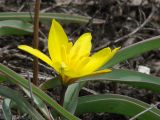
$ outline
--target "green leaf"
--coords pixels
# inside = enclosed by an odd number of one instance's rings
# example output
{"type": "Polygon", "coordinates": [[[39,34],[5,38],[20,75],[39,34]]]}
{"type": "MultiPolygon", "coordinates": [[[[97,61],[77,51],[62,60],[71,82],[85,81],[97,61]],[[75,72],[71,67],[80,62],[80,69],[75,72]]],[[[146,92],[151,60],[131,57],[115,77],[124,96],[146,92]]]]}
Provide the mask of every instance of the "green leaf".
{"type": "Polygon", "coordinates": [[[9,79],[5,76],[1,74],[0,75],[0,83],[8,80],[9,79]]]}
{"type": "Polygon", "coordinates": [[[105,80],[115,82],[124,83],[135,86],[136,87],[148,89],[153,91],[157,93],[160,93],[160,78],[158,77],[153,76],[138,72],[127,70],[117,69],[113,69],[112,72],[96,76],[85,77],[80,79],[79,82],[84,81],[101,80],[105,80]]]}
{"type": "MultiPolygon", "coordinates": [[[[39,88],[32,84],[32,90],[35,95],[36,95],[42,100],[52,107],[59,113],[64,117],[70,120],[78,120],[78,118],[67,111],[62,107],[54,100],[40,89],[39,88]]],[[[16,73],[5,66],[1,64],[0,65],[0,71],[6,75],[11,78],[11,82],[12,82],[19,85],[25,87],[23,88],[29,89],[28,82],[28,81],[16,73]]]]}
{"type": "Polygon", "coordinates": [[[11,99],[6,98],[3,100],[2,107],[3,115],[5,119],[6,120],[12,120],[12,116],[10,108],[11,99]]]}
{"type": "Polygon", "coordinates": [[[3,20],[5,21],[0,21],[0,36],[4,36],[8,35],[6,36],[13,35],[22,35],[31,34],[33,32],[32,25],[32,24],[25,22],[17,20],[3,20]]]}
{"type": "Polygon", "coordinates": [[[77,100],[79,93],[79,85],[81,84],[78,83],[73,84],[69,85],[69,86],[66,91],[65,94],[63,106],[65,108],[70,112],[71,112],[73,115],[77,106],[78,100],[78,98],[77,100]]]}
{"type": "MultiPolygon", "coordinates": [[[[44,23],[48,23],[53,19],[57,19],[57,20],[62,22],[65,23],[75,23],[84,24],[88,23],[91,18],[90,17],[86,17],[78,15],[69,14],[59,13],[40,13],[40,21],[44,23]]],[[[16,20],[31,21],[31,17],[29,13],[27,12],[21,12],[17,13],[13,12],[1,12],[0,15],[0,20],[16,20]]],[[[101,19],[93,19],[93,23],[96,24],[103,24],[105,21],[101,19]]]]}
{"type": "Polygon", "coordinates": [[[32,95],[33,98],[31,98],[31,96],[30,92],[26,89],[22,87],[21,87],[25,93],[26,93],[28,97],[32,99],[33,99],[33,101],[39,109],[48,120],[49,120],[53,117],[50,115],[50,113],[45,103],[38,97],[33,94],[33,97],[32,95]]]}
{"type": "Polygon", "coordinates": [[[42,83],[40,86],[40,87],[42,90],[46,90],[49,89],[54,88],[61,85],[61,81],[57,78],[59,77],[56,77],[52,79],[42,83]]]}
{"type": "Polygon", "coordinates": [[[147,52],[151,50],[154,50],[160,48],[160,36],[155,36],[157,37],[153,37],[149,39],[147,39],[145,40],[131,45],[125,48],[122,48],[110,61],[106,63],[107,64],[103,66],[102,69],[107,68],[109,68],[116,64],[117,64],[130,58],[136,57],[137,56],[143,53],[147,52]]]}
{"type": "Polygon", "coordinates": [[[85,84],[85,82],[79,82],[81,83],[76,83],[69,85],[69,86],[66,91],[65,94],[63,106],[65,108],[70,112],[71,112],[73,115],[75,111],[77,106],[78,100],[79,92],[81,89],[85,84]]]}
{"type": "MultiPolygon", "coordinates": [[[[76,109],[76,114],[80,115],[84,113],[97,112],[95,113],[102,112],[115,113],[127,116],[132,117],[136,115],[141,112],[150,107],[148,104],[133,98],[125,96],[119,95],[108,94],[104,95],[95,95],[80,97],[78,102],[77,111],[76,109]]],[[[160,110],[154,108],[149,111],[145,113],[137,118],[139,120],[160,120],[160,110]]]]}
{"type": "Polygon", "coordinates": [[[17,92],[15,90],[5,87],[1,85],[0,86],[0,95],[1,95],[14,101],[20,110],[21,109],[23,111],[24,111],[30,115],[34,120],[46,120],[33,108],[35,107],[31,107],[33,106],[29,104],[31,103],[28,103],[26,99],[17,92]]]}

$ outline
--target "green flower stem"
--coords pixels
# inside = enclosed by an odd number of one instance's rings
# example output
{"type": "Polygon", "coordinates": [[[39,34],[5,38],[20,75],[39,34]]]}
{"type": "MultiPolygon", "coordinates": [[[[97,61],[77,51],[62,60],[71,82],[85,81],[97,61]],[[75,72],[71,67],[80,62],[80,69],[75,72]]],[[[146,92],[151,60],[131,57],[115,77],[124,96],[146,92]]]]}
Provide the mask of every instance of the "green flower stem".
{"type": "Polygon", "coordinates": [[[62,107],[63,105],[65,93],[67,89],[67,86],[63,85],[62,86],[60,93],[60,99],[59,103],[62,107]]]}

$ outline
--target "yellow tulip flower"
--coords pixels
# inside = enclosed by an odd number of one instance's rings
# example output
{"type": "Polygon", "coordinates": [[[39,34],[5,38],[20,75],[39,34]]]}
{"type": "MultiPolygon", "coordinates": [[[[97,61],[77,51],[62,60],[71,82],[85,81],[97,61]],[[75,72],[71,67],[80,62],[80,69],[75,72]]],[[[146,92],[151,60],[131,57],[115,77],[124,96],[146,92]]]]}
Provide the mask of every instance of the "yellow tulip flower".
{"type": "Polygon", "coordinates": [[[99,74],[106,73],[111,71],[110,69],[98,70],[98,69],[111,59],[116,53],[119,49],[120,48],[116,48],[112,50],[108,47],[101,50],[97,52],[90,56],[90,52],[92,47],[91,41],[92,37],[90,33],[85,33],[78,38],[78,39],[73,46],[73,43],[68,40],[67,36],[62,27],[56,20],[53,20],[52,23],[49,34],[48,39],[48,49],[50,57],[49,57],[40,51],[29,46],[25,45],[19,45],[18,48],[27,52],[35,56],[43,61],[55,69],[56,72],[59,73],[62,78],[62,79],[63,84],[70,84],[74,82],[79,78],[85,76],[99,74]]]}

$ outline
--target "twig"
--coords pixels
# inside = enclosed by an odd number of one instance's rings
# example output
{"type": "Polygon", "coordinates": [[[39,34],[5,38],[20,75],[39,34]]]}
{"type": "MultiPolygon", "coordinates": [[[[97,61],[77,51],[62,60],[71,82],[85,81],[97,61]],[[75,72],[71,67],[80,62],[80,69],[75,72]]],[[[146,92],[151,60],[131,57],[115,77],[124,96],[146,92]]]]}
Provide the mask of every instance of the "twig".
{"type": "MultiPolygon", "coordinates": [[[[54,77],[52,77],[47,74],[39,73],[39,79],[44,80],[50,80],[54,77]]],[[[25,71],[20,73],[23,77],[27,77],[29,73],[30,76],[33,76],[32,72],[28,70],[26,71],[25,69],[25,71]],[[27,75],[26,73],[27,71],[27,75]]]]}
{"type": "Polygon", "coordinates": [[[54,6],[49,6],[51,7],[48,7],[44,9],[43,9],[39,12],[44,13],[52,9],[53,7],[54,6]]]}
{"type": "Polygon", "coordinates": [[[29,72],[27,72],[28,81],[29,87],[30,96],[32,101],[31,102],[33,106],[34,104],[33,100],[34,101],[32,90],[31,81],[29,72]]]}
{"type": "Polygon", "coordinates": [[[158,103],[154,105],[152,105],[147,109],[145,109],[145,110],[141,112],[129,119],[130,120],[134,120],[145,113],[149,111],[155,107],[158,107],[156,106],[160,104],[158,103]]]}
{"type": "Polygon", "coordinates": [[[42,40],[44,44],[44,49],[41,51],[46,51],[48,47],[47,46],[47,41],[48,39],[46,35],[40,30],[39,29],[39,33],[43,36],[42,40]]]}
{"type": "Polygon", "coordinates": [[[25,3],[21,5],[21,6],[17,11],[17,12],[21,12],[21,10],[25,7],[25,3]]]}
{"type": "MultiPolygon", "coordinates": [[[[33,19],[32,12],[30,8],[29,0],[26,0],[26,4],[27,4],[29,10],[29,14],[31,19],[32,24],[34,20],[33,19]]],[[[47,36],[39,29],[40,36],[41,34],[47,42],[48,39],[47,36]]],[[[45,44],[45,48],[43,50],[44,52],[47,48],[47,45],[44,41],[45,44]]]]}
{"type": "MultiPolygon", "coordinates": [[[[99,8],[89,20],[86,24],[76,29],[70,36],[71,37],[76,33],[82,29],[86,28],[93,23],[93,21],[96,16],[101,10],[102,8],[100,6],[99,8]]],[[[95,3],[96,5],[96,2],[95,3]]]]}
{"type": "MultiPolygon", "coordinates": [[[[40,0],[36,0],[35,4],[34,17],[34,32],[33,47],[37,49],[38,49],[39,39],[39,16],[40,4],[40,0]]],[[[38,82],[38,68],[39,70],[38,65],[38,60],[35,56],[34,58],[33,65],[33,82],[36,86],[38,82]]]]}
{"type": "Polygon", "coordinates": [[[155,7],[153,5],[152,10],[149,16],[148,17],[140,26],[130,33],[114,41],[116,43],[121,41],[122,40],[131,36],[137,32],[147,24],[151,19],[155,12],[155,7]]]}
{"type": "MultiPolygon", "coordinates": [[[[155,10],[155,6],[152,5],[152,10],[150,14],[144,22],[138,27],[133,31],[128,34],[121,37],[115,40],[114,39],[114,43],[117,43],[135,34],[136,33],[148,23],[151,19],[154,14],[156,9],[155,10]]],[[[103,48],[107,47],[108,44],[105,44],[101,46],[94,49],[94,51],[97,51],[103,48]]]]}
{"type": "Polygon", "coordinates": [[[94,94],[92,95],[96,95],[101,94],[93,90],[89,89],[85,87],[81,88],[89,93],[94,94]]]}
{"type": "Polygon", "coordinates": [[[33,24],[33,19],[32,15],[31,6],[29,2],[29,0],[26,0],[26,4],[28,7],[28,9],[31,21],[33,24]]]}

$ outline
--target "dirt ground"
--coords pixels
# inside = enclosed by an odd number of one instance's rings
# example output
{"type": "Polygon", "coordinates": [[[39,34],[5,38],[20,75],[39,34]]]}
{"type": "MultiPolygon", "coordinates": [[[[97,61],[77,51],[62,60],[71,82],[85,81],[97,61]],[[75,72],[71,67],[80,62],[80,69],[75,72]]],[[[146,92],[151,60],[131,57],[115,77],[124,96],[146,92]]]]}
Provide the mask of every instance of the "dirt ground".
{"type": "MultiPolygon", "coordinates": [[[[89,22],[85,25],[73,24],[64,25],[64,27],[69,36],[73,41],[84,32],[91,32],[93,37],[93,52],[103,48],[109,46],[113,48],[117,46],[125,47],[127,46],[154,36],[160,35],[160,0],[42,0],[41,8],[41,12],[48,12],[65,13],[86,16],[91,18],[89,22]],[[104,20],[104,23],[100,24],[93,24],[92,19],[96,18],[104,20]]],[[[0,36],[0,62],[17,72],[26,77],[28,72],[32,78],[32,56],[21,51],[17,49],[17,45],[24,44],[31,45],[32,41],[32,35],[28,35],[24,36],[0,36]]],[[[144,90],[139,90],[130,86],[122,84],[117,84],[115,89],[115,84],[113,83],[104,82],[98,81],[100,82],[89,82],[87,85],[88,90],[93,90],[100,93],[116,93],[130,96],[139,99],[148,103],[153,103],[160,100],[160,96],[158,94],[154,94],[150,91],[144,90]]],[[[146,66],[150,68],[151,72],[150,74],[160,77],[160,49],[158,50],[151,51],[140,56],[129,60],[122,63],[115,67],[133,70],[137,71],[138,66],[141,65],[146,66]]],[[[33,1],[31,0],[17,0],[0,0],[0,12],[7,12],[11,11],[14,12],[27,11],[25,12],[33,11],[33,1]]],[[[80,116],[83,120],[127,120],[127,118],[123,116],[114,114],[103,113],[97,114],[93,113],[90,113],[80,116]]],[[[56,75],[54,71],[46,65],[40,61],[40,70],[39,74],[40,82],[42,82],[56,75]]],[[[43,37],[41,34],[40,39],[40,48],[43,52],[47,53],[46,44],[47,41],[43,41],[43,37]]],[[[47,37],[49,26],[41,25],[41,29],[47,37]]],[[[90,91],[82,90],[80,94],[81,95],[91,94],[90,91]]],[[[58,95],[58,89],[54,91],[55,95],[54,96],[58,95]]]]}

